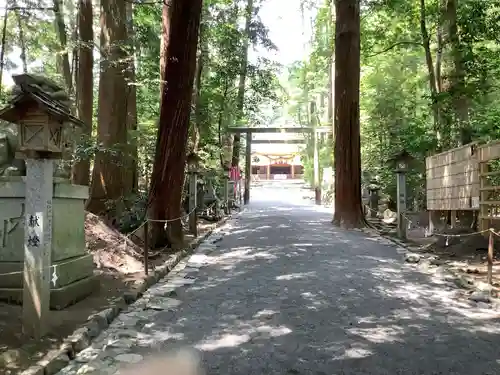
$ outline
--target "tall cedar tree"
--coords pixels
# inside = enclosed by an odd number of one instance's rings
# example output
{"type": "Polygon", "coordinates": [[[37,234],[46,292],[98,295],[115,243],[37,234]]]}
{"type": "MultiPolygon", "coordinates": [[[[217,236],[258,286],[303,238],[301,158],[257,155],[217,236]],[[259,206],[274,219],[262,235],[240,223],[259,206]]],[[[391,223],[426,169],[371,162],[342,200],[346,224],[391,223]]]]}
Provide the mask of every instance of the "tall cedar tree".
{"type": "Polygon", "coordinates": [[[100,216],[106,211],[113,218],[119,215],[119,205],[116,206],[118,211],[110,212],[106,202],[120,203],[124,196],[123,151],[127,143],[126,76],[128,55],[125,47],[128,40],[126,22],[126,3],[122,0],[101,0],[101,15],[100,19],[101,29],[101,56],[100,69],[97,125],[98,143],[103,149],[98,151],[95,157],[90,190],[90,197],[86,205],[86,209],[100,216]]]}
{"type": "Polygon", "coordinates": [[[348,228],[364,226],[364,218],[361,202],[361,168],[360,145],[360,115],[359,100],[360,94],[359,90],[360,82],[360,0],[335,0],[336,8],[335,61],[335,118],[334,123],[335,145],[334,149],[335,161],[335,210],[333,224],[344,226],[348,228]]]}
{"type": "MultiPolygon", "coordinates": [[[[78,49],[78,65],[76,85],[76,91],[78,107],[78,116],[84,122],[85,126],[83,130],[84,141],[88,142],[91,137],[92,130],[93,116],[93,41],[94,37],[93,28],[93,19],[92,0],[79,0],[78,23],[80,41],[78,49]]],[[[80,185],[89,185],[90,173],[90,160],[86,158],[74,163],[72,171],[72,183],[80,185]]]]}
{"type": "MultiPolygon", "coordinates": [[[[170,220],[179,218],[181,214],[181,199],[184,182],[184,171],[186,160],[186,152],[191,104],[196,66],[196,54],[202,6],[202,0],[165,0],[162,17],[163,28],[161,62],[162,91],[159,124],[155,158],[151,180],[149,196],[149,205],[150,217],[155,220],[170,220]]],[[[173,246],[177,246],[183,243],[183,235],[181,221],[176,219],[168,224],[168,233],[164,232],[164,223],[154,222],[151,229],[152,245],[158,247],[169,243],[173,246]]]]}
{"type": "MultiPolygon", "coordinates": [[[[245,27],[244,31],[239,79],[237,98],[237,107],[236,120],[237,126],[239,126],[244,114],[245,86],[248,70],[248,55],[252,18],[254,10],[254,0],[247,0],[247,4],[245,10],[245,27]]],[[[235,133],[233,140],[233,146],[231,166],[234,167],[238,167],[239,163],[240,155],[241,137],[239,133],[235,133]]]]}

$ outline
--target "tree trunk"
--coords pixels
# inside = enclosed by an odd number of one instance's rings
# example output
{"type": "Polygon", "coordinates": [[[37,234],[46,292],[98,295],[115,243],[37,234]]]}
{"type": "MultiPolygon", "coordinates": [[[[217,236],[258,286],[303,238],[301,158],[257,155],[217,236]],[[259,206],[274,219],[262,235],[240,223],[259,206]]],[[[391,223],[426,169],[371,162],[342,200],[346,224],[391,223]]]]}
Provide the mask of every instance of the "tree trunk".
{"type": "Polygon", "coordinates": [[[24,35],[23,22],[21,12],[22,11],[18,9],[16,10],[15,10],[18,27],[20,46],[21,51],[20,58],[22,63],[23,69],[23,73],[27,73],[28,72],[27,61],[27,56],[26,43],[24,35]]]}
{"type": "Polygon", "coordinates": [[[361,174],[359,100],[360,72],[360,7],[359,0],[336,0],[336,27],[335,50],[335,128],[335,205],[334,224],[350,228],[364,226],[364,218],[361,200],[361,174]]]}
{"type": "Polygon", "coordinates": [[[168,237],[164,230],[164,224],[160,222],[154,222],[152,226],[152,246],[157,247],[165,245],[166,240],[175,247],[183,244],[183,236],[180,218],[181,214],[181,200],[184,181],[184,172],[193,86],[196,67],[196,53],[202,5],[202,0],[166,0],[164,4],[163,21],[164,38],[162,55],[164,59],[161,64],[164,69],[161,76],[165,82],[163,85],[157,143],[149,196],[150,218],[157,220],[172,220],[169,224],[168,237]]]}
{"type": "Polygon", "coordinates": [[[132,2],[126,2],[127,20],[127,32],[129,40],[129,50],[127,74],[127,118],[128,140],[127,154],[125,160],[127,166],[125,170],[124,181],[124,193],[127,195],[131,194],[137,190],[138,182],[138,159],[137,136],[137,124],[138,120],[137,113],[137,99],[136,80],[135,57],[135,36],[133,16],[133,6],[132,2]]]}
{"type": "MultiPolygon", "coordinates": [[[[89,144],[91,139],[93,120],[93,39],[93,19],[92,0],[79,0],[78,24],[79,32],[79,42],[77,71],[76,90],[78,113],[79,118],[85,125],[82,131],[82,140],[83,144],[89,144]]],[[[73,164],[72,171],[72,183],[80,185],[89,185],[90,173],[90,158],[86,156],[82,156],[73,164]]]]}
{"type": "Polygon", "coordinates": [[[450,91],[456,123],[459,133],[458,145],[464,145],[472,141],[472,130],[469,123],[469,102],[466,91],[464,57],[463,47],[459,38],[457,24],[457,4],[458,0],[447,0],[446,11],[445,15],[448,32],[448,39],[450,46],[451,57],[453,62],[453,67],[450,75],[451,81],[450,91]]]}
{"type": "Polygon", "coordinates": [[[199,40],[199,48],[196,68],[195,83],[195,88],[193,96],[193,100],[195,104],[195,119],[192,123],[191,135],[192,151],[196,153],[197,152],[200,138],[200,132],[203,121],[203,106],[201,94],[202,84],[202,78],[203,78],[206,65],[206,61],[208,57],[208,39],[206,35],[206,31],[209,13],[207,8],[207,11],[204,11],[202,17],[202,21],[200,25],[199,40]]]}
{"type": "MultiPolygon", "coordinates": [[[[328,32],[329,47],[330,49],[327,68],[328,68],[328,83],[327,85],[328,95],[327,120],[328,126],[331,126],[333,131],[328,136],[332,142],[334,138],[334,79],[333,44],[332,32],[329,27],[328,32]]],[[[328,1],[329,5],[328,16],[329,24],[333,24],[333,1],[328,1]]]]}
{"type": "Polygon", "coordinates": [[[73,84],[71,70],[70,66],[68,49],[67,42],[67,36],[66,29],[62,7],[62,0],[53,0],[53,6],[55,17],[55,26],[59,39],[61,50],[60,54],[58,56],[58,60],[60,72],[63,76],[65,82],[67,93],[71,96],[73,89],[73,84]]]}
{"type": "Polygon", "coordinates": [[[438,98],[438,93],[436,83],[436,79],[430,46],[430,38],[427,30],[426,21],[426,9],[425,0],[420,0],[420,26],[422,38],[422,42],[424,49],[426,62],[428,73],[429,85],[432,103],[432,107],[434,124],[434,129],[437,141],[437,149],[441,149],[442,139],[438,98]]]}
{"type": "MultiPolygon", "coordinates": [[[[127,54],[124,48],[127,44],[126,13],[125,0],[101,0],[101,50],[103,55],[101,60],[99,89],[98,112],[98,136],[99,150],[96,155],[92,176],[90,195],[87,205],[87,209],[96,214],[102,214],[108,210],[107,203],[117,204],[123,196],[124,189],[123,184],[123,152],[127,142],[126,80],[127,54]]],[[[119,212],[113,212],[112,217],[116,216],[119,212]]]]}
{"type": "Polygon", "coordinates": [[[3,78],[3,74],[5,66],[5,56],[6,38],[7,34],[8,16],[9,11],[8,8],[8,2],[7,2],[4,14],[2,30],[1,44],[0,59],[0,98],[1,100],[3,78]]]}
{"type": "MultiPolygon", "coordinates": [[[[236,122],[239,126],[239,123],[243,117],[244,97],[248,66],[248,53],[250,33],[250,28],[254,5],[254,0],[247,0],[245,19],[245,27],[244,31],[240,70],[237,98],[236,118],[236,122]]],[[[239,164],[241,139],[240,133],[235,133],[233,140],[233,148],[231,165],[236,168],[239,164]]]]}

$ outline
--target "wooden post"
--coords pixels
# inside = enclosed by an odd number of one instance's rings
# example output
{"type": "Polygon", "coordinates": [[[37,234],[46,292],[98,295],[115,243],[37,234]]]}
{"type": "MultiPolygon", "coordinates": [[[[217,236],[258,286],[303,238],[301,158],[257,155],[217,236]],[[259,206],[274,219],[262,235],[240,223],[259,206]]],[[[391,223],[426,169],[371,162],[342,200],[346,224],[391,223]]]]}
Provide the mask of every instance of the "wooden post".
{"type": "Polygon", "coordinates": [[[491,285],[493,282],[493,275],[492,277],[493,272],[493,268],[494,250],[494,242],[493,235],[494,235],[492,230],[490,230],[489,233],[488,251],[487,258],[488,267],[487,272],[487,282],[491,285]]]}
{"type": "Polygon", "coordinates": [[[406,221],[404,215],[406,211],[406,176],[404,172],[397,172],[397,198],[398,196],[397,205],[398,230],[398,235],[400,239],[405,240],[406,238],[406,221]]]}
{"type": "Polygon", "coordinates": [[[434,220],[436,215],[435,214],[434,210],[428,210],[429,223],[428,230],[428,235],[431,236],[432,236],[435,229],[435,225],[434,220]]]}
{"type": "Polygon", "coordinates": [[[189,228],[190,232],[196,237],[198,236],[197,225],[197,214],[196,210],[197,204],[197,171],[189,171],[189,203],[188,207],[189,211],[189,228]]]}
{"type": "Polygon", "coordinates": [[[245,169],[245,180],[244,199],[244,203],[245,205],[249,203],[250,197],[251,170],[251,157],[252,133],[247,131],[246,136],[246,146],[245,169]]]}
{"type": "Polygon", "coordinates": [[[149,271],[149,245],[148,241],[149,235],[149,230],[148,225],[149,223],[147,219],[144,225],[144,269],[145,275],[148,275],[149,271]]]}
{"type": "Polygon", "coordinates": [[[225,209],[224,211],[226,215],[229,215],[230,213],[229,198],[229,178],[228,176],[224,176],[223,180],[224,182],[224,195],[225,209]]]}
{"type": "MultiPolygon", "coordinates": [[[[479,176],[480,184],[480,202],[479,225],[479,230],[483,231],[487,230],[490,223],[488,220],[489,212],[488,213],[489,208],[487,204],[488,196],[488,190],[481,190],[487,187],[488,185],[487,175],[489,171],[489,167],[487,162],[481,162],[480,160],[479,164],[480,172],[479,176]]],[[[478,156],[481,157],[481,152],[478,156]]]]}
{"type": "MultiPolygon", "coordinates": [[[[27,335],[39,339],[47,333],[49,329],[48,317],[50,312],[50,290],[51,276],[50,272],[52,243],[52,208],[53,186],[53,174],[54,168],[53,161],[49,159],[26,159],[26,187],[25,204],[26,210],[24,244],[24,264],[23,303],[23,332],[27,335]]],[[[53,275],[55,282],[57,281],[57,274],[53,275]]]]}
{"type": "Polygon", "coordinates": [[[451,210],[450,215],[450,222],[451,228],[455,228],[456,226],[456,222],[457,214],[456,210],[451,210]]]}
{"type": "Polygon", "coordinates": [[[243,203],[242,185],[242,183],[241,176],[238,182],[239,201],[239,207],[240,205],[240,208],[243,203]]]}
{"type": "Polygon", "coordinates": [[[311,119],[313,130],[313,164],[314,180],[315,202],[316,205],[321,205],[321,193],[319,163],[318,135],[316,127],[316,108],[315,103],[313,100],[310,104],[310,111],[311,119]]]}

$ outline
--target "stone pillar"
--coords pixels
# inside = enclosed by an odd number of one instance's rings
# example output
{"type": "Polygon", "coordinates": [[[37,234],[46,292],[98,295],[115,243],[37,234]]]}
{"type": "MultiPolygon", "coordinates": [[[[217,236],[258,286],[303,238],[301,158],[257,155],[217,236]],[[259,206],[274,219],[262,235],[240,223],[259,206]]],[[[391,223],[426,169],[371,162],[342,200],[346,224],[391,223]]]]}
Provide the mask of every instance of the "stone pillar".
{"type": "Polygon", "coordinates": [[[224,194],[225,210],[225,214],[229,214],[230,212],[229,192],[229,178],[228,176],[224,176],[223,179],[223,190],[224,194]]]}
{"type": "Polygon", "coordinates": [[[379,188],[377,185],[375,180],[372,180],[371,184],[368,186],[369,194],[369,198],[370,216],[371,218],[375,218],[377,217],[379,201],[379,188]]]}
{"type": "Polygon", "coordinates": [[[197,225],[197,214],[196,210],[197,206],[197,172],[195,171],[188,172],[189,176],[189,203],[188,207],[189,211],[189,229],[192,234],[196,237],[198,236],[197,225]]]}
{"type": "Polygon", "coordinates": [[[246,146],[245,169],[245,179],[244,200],[244,204],[248,204],[250,199],[251,174],[251,153],[252,137],[252,133],[247,131],[246,136],[246,146]]]}
{"type": "MultiPolygon", "coordinates": [[[[50,312],[50,289],[51,277],[50,273],[52,244],[52,215],[53,177],[54,165],[51,159],[26,159],[26,166],[25,224],[24,236],[23,307],[23,333],[37,339],[45,335],[49,329],[48,317],[50,312]]],[[[57,275],[55,271],[53,283],[57,283],[57,275]]]]}
{"type": "Polygon", "coordinates": [[[398,235],[400,239],[405,240],[406,238],[406,220],[404,215],[406,211],[406,176],[404,172],[397,172],[397,203],[398,225],[398,235]]]}
{"type": "Polygon", "coordinates": [[[270,180],[270,176],[271,168],[270,161],[266,167],[266,180],[270,180]]]}

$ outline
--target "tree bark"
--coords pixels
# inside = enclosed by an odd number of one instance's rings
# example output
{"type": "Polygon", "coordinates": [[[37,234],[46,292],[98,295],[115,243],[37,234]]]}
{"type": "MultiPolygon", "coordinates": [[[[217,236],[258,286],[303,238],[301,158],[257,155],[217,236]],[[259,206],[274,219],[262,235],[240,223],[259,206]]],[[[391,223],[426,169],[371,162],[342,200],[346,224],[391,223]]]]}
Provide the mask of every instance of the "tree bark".
{"type": "Polygon", "coordinates": [[[359,100],[360,94],[359,88],[360,84],[360,5],[359,0],[336,0],[335,76],[335,137],[336,137],[334,150],[335,156],[335,211],[333,223],[349,228],[361,227],[365,224],[361,200],[360,116],[359,100]]]}
{"type": "Polygon", "coordinates": [[[151,236],[153,246],[157,247],[165,245],[166,240],[175,247],[183,244],[182,222],[178,219],[181,215],[181,201],[184,182],[184,170],[186,159],[186,152],[193,88],[196,66],[196,54],[202,6],[202,0],[166,0],[164,4],[163,19],[163,46],[162,77],[165,82],[162,87],[162,95],[160,111],[160,120],[149,198],[150,218],[157,220],[172,220],[168,226],[168,236],[164,230],[164,223],[154,222],[152,226],[151,236]]]}
{"type": "Polygon", "coordinates": [[[3,75],[5,64],[5,56],[6,38],[7,34],[8,16],[9,11],[8,8],[8,3],[7,1],[6,6],[4,13],[3,23],[2,30],[0,58],[0,98],[2,97],[1,95],[3,90],[2,89],[3,75]]]}
{"type": "MultiPolygon", "coordinates": [[[[93,19],[92,0],[79,0],[78,24],[79,34],[78,60],[77,69],[76,92],[79,119],[86,125],[82,130],[82,143],[88,144],[91,138],[93,122],[93,66],[94,62],[93,57],[93,19]]],[[[72,171],[72,183],[80,185],[89,185],[90,175],[90,157],[83,156],[73,164],[72,171]]]]}
{"type": "Polygon", "coordinates": [[[202,78],[203,78],[206,66],[206,61],[208,57],[208,39],[206,35],[207,24],[209,15],[208,9],[205,10],[208,10],[203,12],[202,19],[200,26],[198,55],[196,68],[195,83],[195,89],[193,95],[193,101],[195,104],[195,118],[192,123],[191,134],[192,151],[196,153],[198,149],[200,138],[200,133],[203,122],[203,106],[201,94],[202,88],[202,78]]]}
{"type": "Polygon", "coordinates": [[[73,91],[73,85],[71,69],[69,59],[69,55],[67,43],[67,35],[63,12],[62,7],[62,0],[53,0],[53,6],[55,17],[55,26],[59,39],[61,50],[58,60],[60,67],[60,71],[63,77],[68,95],[72,96],[71,95],[73,91]]]}
{"type": "Polygon", "coordinates": [[[424,47],[426,63],[428,72],[429,87],[431,96],[434,125],[434,129],[437,141],[437,150],[441,148],[442,139],[438,98],[438,94],[435,73],[430,45],[430,38],[427,30],[426,21],[426,7],[425,0],[420,0],[420,25],[423,47],[424,47]]]}
{"type": "MultiPolygon", "coordinates": [[[[87,209],[96,214],[101,214],[108,211],[108,201],[114,205],[119,202],[123,195],[124,190],[123,183],[123,154],[127,141],[126,81],[127,55],[125,48],[127,44],[126,11],[125,0],[101,0],[101,48],[102,54],[99,87],[98,114],[98,136],[99,150],[96,155],[92,176],[90,195],[87,205],[87,209]]],[[[116,211],[108,214],[114,217],[120,213],[116,211]]]]}
{"type": "Polygon", "coordinates": [[[126,3],[127,21],[127,34],[129,39],[128,50],[129,55],[127,60],[129,65],[126,72],[127,86],[127,116],[128,142],[127,153],[125,160],[127,166],[125,171],[124,180],[124,193],[128,195],[137,191],[138,183],[138,164],[137,131],[138,116],[137,115],[137,97],[136,82],[135,53],[135,34],[133,16],[133,5],[130,1],[126,3]]]}
{"type": "MultiPolygon", "coordinates": [[[[236,118],[236,122],[239,126],[239,123],[243,117],[244,97],[248,66],[248,52],[250,35],[250,28],[254,5],[254,0],[247,0],[245,16],[245,27],[244,31],[240,70],[237,98],[236,118]]],[[[231,165],[236,168],[239,164],[241,141],[241,137],[239,133],[235,133],[233,140],[233,147],[231,165]]]]}
{"type": "Polygon", "coordinates": [[[447,0],[445,17],[448,31],[448,40],[450,45],[451,59],[453,63],[453,67],[450,75],[451,81],[450,92],[452,100],[455,120],[459,133],[459,137],[458,141],[459,145],[464,145],[472,141],[472,130],[469,123],[469,101],[466,92],[464,56],[463,47],[459,37],[457,23],[457,6],[458,0],[447,0]]]}
{"type": "Polygon", "coordinates": [[[20,58],[22,63],[23,69],[23,73],[28,73],[27,58],[26,42],[25,39],[23,25],[23,18],[21,14],[21,10],[17,9],[19,10],[15,10],[18,27],[20,45],[21,51],[20,58]]]}

